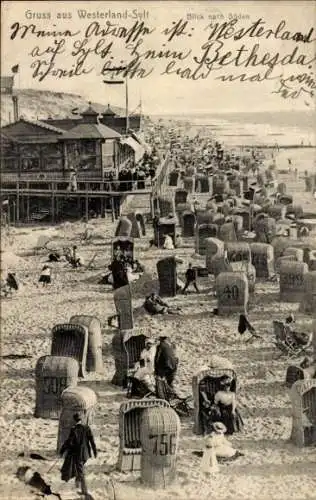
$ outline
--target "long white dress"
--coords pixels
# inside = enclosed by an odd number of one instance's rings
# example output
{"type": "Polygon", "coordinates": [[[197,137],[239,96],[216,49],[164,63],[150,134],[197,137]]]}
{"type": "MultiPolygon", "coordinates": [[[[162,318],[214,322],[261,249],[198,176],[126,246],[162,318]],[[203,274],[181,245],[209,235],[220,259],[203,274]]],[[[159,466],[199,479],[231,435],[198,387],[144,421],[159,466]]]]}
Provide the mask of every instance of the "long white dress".
{"type": "Polygon", "coordinates": [[[206,438],[205,447],[201,461],[200,467],[203,472],[208,473],[217,472],[219,468],[217,460],[217,457],[222,458],[231,458],[236,454],[236,450],[232,447],[231,443],[227,440],[223,434],[214,434],[206,438]]]}

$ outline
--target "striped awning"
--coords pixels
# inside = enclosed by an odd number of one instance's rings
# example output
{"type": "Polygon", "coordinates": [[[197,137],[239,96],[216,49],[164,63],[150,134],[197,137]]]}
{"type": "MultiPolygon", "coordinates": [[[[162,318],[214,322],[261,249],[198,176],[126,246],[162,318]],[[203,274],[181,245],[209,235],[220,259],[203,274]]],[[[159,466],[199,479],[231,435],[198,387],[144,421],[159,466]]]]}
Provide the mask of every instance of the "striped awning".
{"type": "Polygon", "coordinates": [[[132,148],[134,150],[135,154],[135,160],[136,162],[140,160],[143,156],[145,151],[144,147],[137,142],[136,140],[131,137],[125,137],[120,140],[121,144],[125,144],[132,148]]]}

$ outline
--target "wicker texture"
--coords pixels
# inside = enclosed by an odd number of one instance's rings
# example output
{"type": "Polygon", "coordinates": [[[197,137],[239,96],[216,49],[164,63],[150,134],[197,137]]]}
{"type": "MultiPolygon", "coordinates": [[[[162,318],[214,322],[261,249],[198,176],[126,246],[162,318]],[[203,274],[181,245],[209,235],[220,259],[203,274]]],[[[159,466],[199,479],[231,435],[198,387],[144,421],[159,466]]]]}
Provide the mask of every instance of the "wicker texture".
{"type": "Polygon", "coordinates": [[[233,242],[237,240],[234,223],[232,222],[227,222],[220,226],[218,236],[222,241],[233,242]]]}
{"type": "Polygon", "coordinates": [[[148,408],[169,407],[169,403],[164,400],[156,399],[145,399],[141,400],[130,400],[121,404],[119,412],[119,436],[120,444],[117,468],[121,471],[139,471],[141,468],[141,436],[140,429],[142,412],[148,408]]]}
{"type": "Polygon", "coordinates": [[[308,262],[309,270],[312,271],[316,271],[316,250],[310,250],[308,254],[308,262]]]}
{"type": "Polygon", "coordinates": [[[207,238],[214,237],[216,238],[218,234],[218,226],[215,224],[202,224],[196,226],[196,252],[200,255],[206,255],[206,244],[205,242],[207,238]]]}
{"type": "Polygon", "coordinates": [[[213,193],[216,194],[223,194],[228,192],[229,188],[229,183],[226,175],[219,174],[215,174],[213,177],[213,193]]]}
{"type": "Polygon", "coordinates": [[[229,185],[230,189],[234,190],[237,196],[241,196],[243,188],[243,184],[241,180],[237,177],[238,178],[231,178],[229,181],[229,185]]]}
{"type": "Polygon", "coordinates": [[[122,236],[117,236],[119,237],[115,237],[112,241],[112,257],[117,253],[115,252],[119,251],[125,255],[127,257],[133,260],[134,260],[134,241],[132,237],[122,236]]]}
{"type": "Polygon", "coordinates": [[[126,386],[127,380],[128,372],[140,358],[140,354],[145,347],[146,336],[142,334],[138,335],[133,335],[133,332],[122,332],[118,331],[113,337],[112,342],[112,351],[115,363],[115,373],[112,379],[111,383],[120,386],[126,386]]]}
{"type": "Polygon", "coordinates": [[[272,245],[264,243],[251,243],[250,245],[251,253],[251,257],[252,263],[256,270],[256,274],[257,278],[267,278],[271,277],[274,273],[274,250],[272,245]]]}
{"type": "Polygon", "coordinates": [[[183,185],[184,189],[189,193],[192,193],[194,190],[194,178],[189,176],[183,178],[183,185]]]}
{"type": "Polygon", "coordinates": [[[246,314],[249,297],[249,290],[247,277],[244,273],[236,272],[223,272],[217,276],[215,285],[218,307],[218,314],[222,315],[234,313],[239,313],[246,314]]]}
{"type": "Polygon", "coordinates": [[[175,257],[168,257],[157,262],[157,270],[159,282],[159,295],[162,297],[172,297],[176,295],[177,289],[177,265],[175,257]]]}
{"type": "Polygon", "coordinates": [[[176,206],[176,213],[179,223],[181,224],[182,219],[184,211],[191,211],[192,207],[191,203],[187,202],[183,203],[178,203],[176,206]]]}
{"type": "Polygon", "coordinates": [[[218,212],[214,214],[213,219],[213,224],[220,226],[225,223],[225,217],[223,213],[220,213],[218,210],[218,212]]]}
{"type": "Polygon", "coordinates": [[[293,255],[295,257],[295,261],[299,262],[303,262],[304,252],[305,251],[301,248],[289,247],[285,249],[284,256],[289,256],[293,255]]]}
{"type": "Polygon", "coordinates": [[[79,363],[79,377],[84,377],[86,373],[86,362],[88,342],[88,330],[86,327],[79,325],[64,324],[54,325],[52,332],[52,337],[51,356],[62,356],[74,358],[79,363]]]}
{"type": "Polygon", "coordinates": [[[176,412],[171,408],[149,408],[143,411],[141,422],[141,442],[142,446],[141,465],[141,482],[145,485],[152,488],[165,488],[171,485],[176,479],[176,465],[180,431],[180,419],[176,412]]]}
{"type": "Polygon", "coordinates": [[[61,393],[68,387],[77,385],[79,368],[78,362],[74,359],[69,357],[53,356],[48,355],[38,359],[35,369],[36,391],[36,403],[34,416],[39,418],[58,419],[61,411],[61,393]]]}
{"type": "Polygon", "coordinates": [[[297,447],[302,447],[316,444],[316,379],[312,379],[308,380],[299,380],[294,383],[290,391],[290,397],[292,405],[292,425],[291,440],[297,447]]]}
{"type": "Polygon", "coordinates": [[[127,237],[131,236],[132,228],[132,222],[125,216],[121,216],[118,222],[118,224],[115,232],[115,236],[118,237],[119,236],[123,236],[127,237]]]}
{"type": "Polygon", "coordinates": [[[197,225],[208,224],[212,224],[213,222],[214,217],[215,213],[213,210],[207,210],[197,209],[196,212],[196,221],[197,225]]]}
{"type": "Polygon", "coordinates": [[[87,372],[92,372],[103,373],[102,345],[102,339],[101,324],[99,319],[94,316],[84,315],[75,315],[70,318],[69,323],[82,325],[88,329],[88,344],[87,351],[86,368],[87,372]]]}
{"type": "Polygon", "coordinates": [[[210,274],[214,274],[214,264],[213,266],[214,259],[221,258],[225,257],[224,256],[224,242],[217,238],[208,238],[205,240],[206,252],[206,267],[208,271],[210,274]]]}
{"type": "Polygon", "coordinates": [[[97,401],[97,397],[94,391],[87,387],[81,387],[79,386],[74,388],[70,387],[63,391],[61,398],[62,408],[59,420],[57,447],[58,452],[67,438],[68,438],[71,427],[74,425],[73,415],[78,412],[82,419],[82,424],[92,425],[94,421],[94,417],[97,401]]]}
{"type": "MultiPolygon", "coordinates": [[[[316,360],[316,319],[314,319],[312,325],[312,331],[313,333],[312,342],[314,358],[315,362],[316,360]]],[[[316,317],[316,312],[314,312],[314,317],[316,317]]]]}
{"type": "MultiPolygon", "coordinates": [[[[256,238],[260,241],[262,241],[262,238],[266,238],[267,237],[271,238],[275,236],[276,232],[276,222],[274,218],[270,217],[263,217],[256,221],[254,225],[254,230],[256,234],[256,238]]],[[[271,241],[271,239],[268,240],[271,241]]]]}
{"type": "Polygon", "coordinates": [[[185,237],[194,237],[195,231],[196,219],[195,214],[191,211],[184,211],[182,214],[181,222],[182,230],[182,235],[185,237]]]}
{"type": "Polygon", "coordinates": [[[138,223],[139,228],[141,236],[146,236],[146,229],[144,217],[142,213],[139,212],[135,214],[137,223],[138,223]]]}
{"type": "Polygon", "coordinates": [[[161,218],[159,221],[157,228],[155,228],[155,232],[154,239],[157,246],[159,248],[163,247],[166,235],[170,235],[172,239],[174,244],[175,244],[176,232],[176,220],[175,218],[169,219],[165,218],[161,218]]]}
{"type": "Polygon", "coordinates": [[[178,204],[183,204],[187,203],[187,199],[188,193],[185,189],[177,189],[175,192],[175,206],[177,207],[178,204]]]}
{"type": "Polygon", "coordinates": [[[217,210],[217,206],[216,202],[212,199],[211,199],[206,202],[206,207],[205,205],[206,210],[212,210],[214,212],[218,211],[217,210]]]}
{"type": "Polygon", "coordinates": [[[159,202],[159,206],[160,212],[161,217],[166,217],[170,215],[171,214],[175,214],[175,207],[174,200],[167,197],[160,197],[158,198],[159,202]]]}
{"type": "Polygon", "coordinates": [[[115,305],[117,314],[119,318],[119,330],[132,330],[134,325],[133,320],[133,316],[132,297],[130,285],[127,285],[114,290],[113,295],[115,305]]]}
{"type": "Polygon", "coordinates": [[[304,295],[304,278],[306,273],[308,273],[308,267],[306,263],[298,262],[293,262],[283,261],[280,267],[280,300],[282,301],[294,303],[295,302],[301,302],[304,295]]]}
{"type": "Polygon", "coordinates": [[[140,238],[141,236],[139,225],[138,225],[135,213],[134,212],[132,213],[128,213],[126,217],[129,219],[132,224],[132,226],[130,234],[127,236],[130,236],[135,239],[136,238],[140,238]]]}
{"type": "Polygon", "coordinates": [[[244,230],[247,231],[249,230],[250,220],[249,210],[247,209],[236,208],[233,213],[235,214],[233,215],[239,215],[237,216],[242,217],[242,225],[244,230]]]}
{"type": "Polygon", "coordinates": [[[277,187],[277,191],[281,194],[283,195],[286,194],[286,184],[284,183],[279,183],[277,187]]]}
{"type": "Polygon", "coordinates": [[[232,262],[229,264],[230,268],[231,271],[236,272],[242,272],[246,274],[248,282],[249,289],[249,293],[254,293],[255,289],[256,279],[256,269],[250,262],[244,261],[240,261],[242,262],[232,262]]]}
{"type": "Polygon", "coordinates": [[[232,382],[230,390],[236,392],[237,388],[237,376],[234,370],[227,368],[212,368],[207,370],[202,370],[193,376],[192,381],[192,389],[194,404],[194,432],[197,434],[201,434],[204,432],[203,427],[203,421],[200,404],[201,400],[201,389],[205,390],[207,397],[211,402],[215,395],[220,389],[220,381],[222,376],[226,375],[232,378],[232,382]]]}
{"type": "Polygon", "coordinates": [[[273,218],[277,220],[280,219],[284,219],[286,215],[286,206],[281,204],[275,204],[277,205],[272,205],[267,208],[267,213],[273,218]]]}
{"type": "Polygon", "coordinates": [[[300,306],[300,310],[306,314],[316,314],[316,270],[308,272],[304,276],[304,289],[302,299],[300,306]]]}
{"type": "Polygon", "coordinates": [[[287,368],[286,374],[286,378],[285,382],[287,387],[291,388],[294,383],[299,380],[303,380],[304,378],[304,370],[300,367],[292,365],[287,368]]]}
{"type": "Polygon", "coordinates": [[[231,218],[233,223],[235,227],[236,234],[239,234],[243,229],[243,219],[241,216],[237,215],[231,215],[231,218]]]}
{"type": "Polygon", "coordinates": [[[208,193],[210,192],[210,188],[209,177],[206,175],[197,173],[195,177],[195,191],[201,193],[208,193]]]}
{"type": "Polygon", "coordinates": [[[169,186],[173,186],[173,187],[177,186],[178,182],[179,172],[175,170],[174,170],[170,172],[169,177],[169,186]]]}
{"type": "Polygon", "coordinates": [[[227,258],[230,263],[233,262],[239,262],[244,261],[251,262],[251,251],[249,243],[239,242],[225,242],[225,248],[227,251],[227,258]]]}

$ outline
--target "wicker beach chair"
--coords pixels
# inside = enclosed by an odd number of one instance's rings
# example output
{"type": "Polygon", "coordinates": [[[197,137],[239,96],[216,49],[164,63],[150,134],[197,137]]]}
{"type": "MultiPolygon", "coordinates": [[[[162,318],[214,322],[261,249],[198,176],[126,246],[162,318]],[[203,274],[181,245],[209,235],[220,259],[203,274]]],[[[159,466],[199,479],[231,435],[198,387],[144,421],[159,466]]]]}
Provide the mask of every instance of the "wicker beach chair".
{"type": "Polygon", "coordinates": [[[39,358],[36,364],[35,370],[36,392],[36,403],[34,415],[36,417],[51,419],[58,419],[61,411],[61,393],[68,387],[77,385],[79,368],[78,362],[74,359],[70,357],[51,356],[47,355],[39,358]]]}
{"type": "Polygon", "coordinates": [[[286,379],[285,383],[288,388],[291,388],[295,382],[299,380],[303,380],[305,378],[304,374],[304,370],[300,367],[298,366],[292,365],[287,368],[286,375],[286,379]]]}
{"type": "Polygon", "coordinates": [[[61,324],[53,326],[52,335],[51,356],[62,356],[71,357],[77,360],[79,364],[79,377],[84,377],[86,373],[86,364],[88,341],[88,329],[84,326],[76,324],[61,324]]]}
{"type": "Polygon", "coordinates": [[[167,401],[158,399],[142,399],[140,400],[131,400],[121,404],[119,414],[119,432],[120,444],[118,461],[117,466],[118,470],[123,471],[139,471],[141,468],[141,445],[140,426],[142,413],[144,409],[156,407],[169,407],[170,405],[167,401]]]}
{"type": "MultiPolygon", "coordinates": [[[[124,256],[132,260],[133,262],[134,258],[134,241],[132,237],[126,236],[116,236],[112,241],[112,258],[118,252],[122,253],[124,256]]],[[[129,219],[127,219],[129,223],[130,223],[129,219]]]]}
{"type": "Polygon", "coordinates": [[[133,377],[135,372],[135,365],[140,359],[140,355],[145,346],[146,336],[142,334],[138,335],[131,335],[130,332],[117,332],[114,336],[112,340],[113,355],[115,360],[115,367],[116,371],[112,380],[112,384],[127,387],[128,392],[130,391],[129,382],[129,377],[133,377]]]}
{"type": "Polygon", "coordinates": [[[220,389],[220,381],[223,376],[226,375],[232,378],[230,390],[236,393],[237,385],[237,376],[234,370],[226,369],[219,369],[202,370],[193,377],[192,382],[192,387],[194,403],[194,432],[197,434],[203,434],[205,430],[204,425],[204,421],[201,409],[202,393],[201,395],[202,390],[212,404],[215,395],[220,389]]]}
{"type": "Polygon", "coordinates": [[[97,403],[97,397],[94,391],[87,387],[76,386],[78,387],[69,387],[63,391],[61,398],[62,408],[59,419],[57,446],[57,451],[59,452],[66,439],[68,438],[71,428],[74,424],[73,416],[75,413],[79,413],[82,419],[82,423],[85,425],[92,425],[94,421],[95,411],[97,403]]]}
{"type": "Polygon", "coordinates": [[[308,380],[299,380],[294,383],[290,391],[290,397],[292,405],[292,424],[291,441],[297,446],[302,447],[316,445],[316,379],[312,379],[308,380]]]}
{"type": "Polygon", "coordinates": [[[87,328],[88,330],[88,342],[87,351],[86,368],[87,372],[92,372],[103,373],[102,345],[102,340],[101,325],[100,321],[97,317],[93,316],[85,315],[75,315],[70,318],[69,323],[72,324],[78,324],[87,328]]]}

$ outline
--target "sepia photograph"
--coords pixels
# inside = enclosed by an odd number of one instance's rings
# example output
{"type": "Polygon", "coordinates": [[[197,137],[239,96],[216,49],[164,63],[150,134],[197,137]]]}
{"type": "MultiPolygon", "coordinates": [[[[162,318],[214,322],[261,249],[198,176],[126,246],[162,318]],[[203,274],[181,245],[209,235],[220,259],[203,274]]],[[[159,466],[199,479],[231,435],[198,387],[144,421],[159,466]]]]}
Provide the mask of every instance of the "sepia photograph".
{"type": "Polygon", "coordinates": [[[1,127],[0,216],[1,220],[0,343],[1,390],[0,403],[0,500],[60,499],[66,500],[316,500],[316,2],[312,0],[212,0],[46,1],[6,0],[1,3],[1,127]]]}

